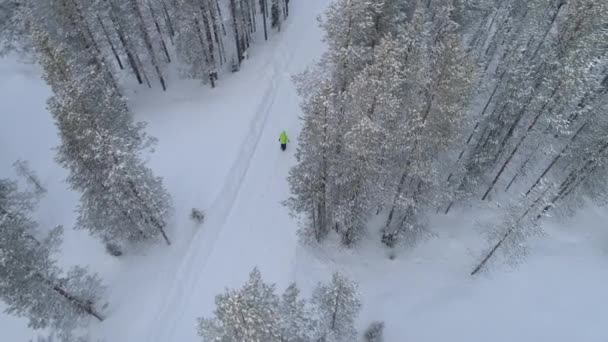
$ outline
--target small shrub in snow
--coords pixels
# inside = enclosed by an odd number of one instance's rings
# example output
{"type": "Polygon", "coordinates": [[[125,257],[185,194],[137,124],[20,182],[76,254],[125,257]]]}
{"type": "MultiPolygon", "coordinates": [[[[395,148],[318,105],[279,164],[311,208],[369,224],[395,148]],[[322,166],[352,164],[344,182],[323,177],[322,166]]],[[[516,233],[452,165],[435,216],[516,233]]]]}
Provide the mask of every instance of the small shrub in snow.
{"type": "Polygon", "coordinates": [[[118,245],[118,244],[110,242],[109,242],[105,244],[106,250],[106,252],[111,255],[117,257],[121,256],[123,254],[121,246],[118,245]]]}
{"type": "Polygon", "coordinates": [[[55,332],[51,332],[50,334],[45,336],[40,334],[35,341],[30,338],[30,342],[104,342],[100,340],[94,341],[88,337],[84,336],[75,336],[70,333],[66,334],[56,334],[55,332]]]}
{"type": "Polygon", "coordinates": [[[364,335],[365,341],[368,342],[383,342],[383,336],[384,322],[383,322],[375,321],[377,322],[372,322],[366,331],[364,335]]]}
{"type": "Polygon", "coordinates": [[[193,207],[191,213],[190,218],[197,224],[201,224],[204,222],[205,216],[204,211],[194,208],[193,207]]]}

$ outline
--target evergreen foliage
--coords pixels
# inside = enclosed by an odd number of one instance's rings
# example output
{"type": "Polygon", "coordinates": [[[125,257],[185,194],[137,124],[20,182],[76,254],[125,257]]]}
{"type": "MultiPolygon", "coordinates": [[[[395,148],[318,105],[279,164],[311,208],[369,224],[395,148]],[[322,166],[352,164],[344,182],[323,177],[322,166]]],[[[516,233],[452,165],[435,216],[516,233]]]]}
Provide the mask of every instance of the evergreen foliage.
{"type": "Polygon", "coordinates": [[[59,336],[69,336],[74,329],[86,325],[90,319],[103,320],[103,316],[96,308],[96,304],[100,301],[104,288],[99,277],[80,267],[73,267],[66,273],[59,267],[53,257],[61,244],[62,227],[56,227],[47,234],[43,234],[31,217],[36,205],[38,194],[18,191],[16,182],[0,178],[0,280],[0,298],[6,305],[8,314],[28,318],[30,328],[37,329],[49,328],[58,332],[59,336]]]}
{"type": "Polygon", "coordinates": [[[353,341],[356,336],[354,321],[358,314],[361,305],[357,297],[355,284],[338,274],[334,274],[332,281],[329,285],[318,284],[312,300],[299,299],[299,291],[295,284],[290,285],[280,297],[276,295],[274,285],[264,283],[257,268],[251,272],[248,282],[242,288],[235,290],[230,289],[216,297],[216,307],[213,318],[198,318],[198,332],[204,341],[223,341],[227,342],[248,341],[286,342],[341,341],[353,341]]]}

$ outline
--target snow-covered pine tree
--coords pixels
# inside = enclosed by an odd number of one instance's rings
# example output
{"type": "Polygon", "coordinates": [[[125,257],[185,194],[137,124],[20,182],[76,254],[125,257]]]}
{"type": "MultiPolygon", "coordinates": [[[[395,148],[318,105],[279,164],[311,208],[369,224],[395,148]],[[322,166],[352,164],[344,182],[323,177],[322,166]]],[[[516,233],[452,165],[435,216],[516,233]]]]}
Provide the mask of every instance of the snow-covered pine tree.
{"type": "Polygon", "coordinates": [[[336,88],[340,93],[345,91],[347,87],[358,73],[361,70],[373,60],[373,50],[383,36],[388,33],[395,33],[404,17],[403,7],[408,6],[396,0],[364,1],[336,0],[329,5],[320,24],[325,34],[324,40],[328,43],[328,51],[325,55],[323,61],[327,66],[327,72],[336,83],[336,88]]]}
{"type": "Polygon", "coordinates": [[[86,70],[78,70],[82,66],[96,64],[95,68],[102,73],[107,86],[118,93],[118,85],[115,79],[114,72],[110,64],[106,62],[105,55],[101,52],[91,25],[87,19],[85,10],[78,0],[59,0],[55,1],[45,0],[38,1],[30,0],[25,0],[23,4],[25,8],[23,18],[28,23],[30,38],[35,30],[44,31],[52,41],[63,44],[74,57],[70,61],[75,72],[86,72],[86,70]]]}
{"type": "MultiPolygon", "coordinates": [[[[171,30],[167,21],[161,19],[161,13],[166,13],[158,1],[151,2],[139,0],[119,1],[115,0],[95,0],[89,4],[91,9],[87,14],[92,17],[89,21],[99,23],[108,23],[108,29],[111,34],[116,34],[119,44],[117,49],[126,55],[128,64],[140,84],[145,82],[151,87],[150,79],[148,75],[155,74],[164,91],[167,86],[164,74],[168,64],[172,61],[166,37],[170,36],[171,30]]],[[[100,24],[97,29],[99,39],[104,39],[103,29],[100,24]]]]}
{"type": "Polygon", "coordinates": [[[335,132],[339,124],[334,106],[336,94],[332,87],[332,82],[328,80],[317,80],[312,77],[319,74],[317,71],[313,70],[298,77],[298,91],[304,99],[301,105],[304,114],[303,119],[303,127],[299,137],[300,143],[297,147],[296,154],[297,163],[289,172],[289,182],[291,190],[291,196],[286,203],[294,215],[304,214],[305,221],[300,232],[301,237],[306,241],[314,240],[319,243],[331,230],[333,219],[331,218],[332,188],[333,181],[331,173],[336,137],[335,132]]]}
{"type": "Polygon", "coordinates": [[[299,298],[299,290],[295,284],[291,284],[285,291],[282,296],[279,313],[280,319],[280,342],[304,342],[315,341],[319,336],[319,322],[315,320],[305,300],[299,298]]]}
{"type": "Polygon", "coordinates": [[[271,14],[271,27],[275,28],[279,31],[281,31],[282,21],[283,23],[284,18],[283,9],[283,5],[284,5],[282,0],[271,0],[271,6],[270,10],[271,14]]]}
{"type": "Polygon", "coordinates": [[[307,225],[311,225],[316,241],[321,240],[331,228],[339,232],[345,245],[354,245],[363,234],[371,209],[377,207],[376,198],[377,190],[372,183],[378,181],[386,144],[388,134],[384,129],[393,129],[397,112],[395,94],[402,92],[402,83],[391,84],[400,73],[398,55],[395,51],[399,44],[382,43],[383,37],[397,33],[405,15],[405,5],[391,0],[376,2],[365,1],[357,2],[339,0],[330,5],[321,24],[330,48],[315,70],[301,75],[299,79],[306,90],[301,91],[304,98],[305,124],[300,141],[308,141],[298,154],[299,164],[291,171],[292,189],[295,196],[290,200],[292,210],[298,213],[307,212],[307,225]],[[397,76],[391,77],[393,71],[398,71],[397,76]],[[390,95],[383,92],[393,91],[390,95]]]}
{"type": "Polygon", "coordinates": [[[150,147],[154,141],[144,134],[142,123],[134,123],[123,100],[112,87],[108,87],[104,73],[98,71],[96,64],[89,64],[70,54],[61,43],[53,45],[45,33],[36,32],[34,38],[39,54],[39,60],[45,71],[45,80],[51,85],[54,95],[49,102],[49,108],[56,121],[62,142],[58,150],[58,161],[71,171],[67,180],[73,188],[82,193],[78,225],[106,241],[119,243],[143,241],[162,236],[166,242],[170,243],[165,231],[167,217],[170,210],[170,197],[163,187],[161,179],[154,176],[141,160],[140,153],[150,147]]]}
{"type": "Polygon", "coordinates": [[[201,79],[205,83],[209,81],[215,87],[215,77],[213,73],[217,71],[216,61],[218,58],[215,52],[217,50],[212,37],[209,14],[210,9],[208,1],[193,0],[179,0],[179,16],[176,40],[176,51],[180,60],[188,67],[184,75],[190,78],[201,79]]]}
{"type": "Polygon", "coordinates": [[[17,160],[13,165],[17,173],[20,177],[24,178],[27,183],[34,189],[34,193],[39,196],[46,194],[48,190],[44,186],[42,182],[34,171],[29,167],[29,162],[22,160],[17,160]]]}
{"type": "MultiPolygon", "coordinates": [[[[482,189],[482,198],[487,199],[499,189],[525,194],[512,200],[508,207],[516,207],[533,202],[522,210],[533,224],[524,223],[517,213],[511,217],[509,227],[503,235],[494,237],[493,247],[485,256],[473,273],[477,272],[501,249],[521,231],[535,231],[539,219],[549,214],[568,215],[577,207],[569,196],[603,194],[603,186],[594,187],[598,192],[591,191],[583,185],[596,177],[587,177],[600,169],[605,162],[607,145],[604,140],[606,103],[608,65],[605,46],[598,42],[608,40],[608,32],[602,29],[607,23],[608,5],[594,0],[584,0],[572,2],[539,0],[527,4],[527,18],[519,23],[525,40],[513,39],[508,44],[518,47],[519,58],[512,68],[503,67],[507,62],[499,61],[508,77],[500,77],[502,87],[496,86],[496,94],[487,101],[491,117],[479,137],[473,159],[485,153],[485,164],[475,163],[480,174],[487,172],[491,175],[482,189]]],[[[500,202],[507,202],[510,197],[500,196],[500,202]]],[[[517,246],[523,245],[526,239],[519,239],[517,246]]]]}
{"type": "Polygon", "coordinates": [[[10,0],[0,0],[0,56],[3,56],[10,52],[17,52],[22,58],[31,53],[32,48],[28,34],[27,21],[25,19],[26,8],[20,1],[10,0]]]}
{"type": "Polygon", "coordinates": [[[366,228],[368,219],[381,202],[385,202],[387,190],[385,186],[390,178],[394,176],[394,168],[399,166],[398,160],[409,147],[402,137],[409,137],[408,126],[403,119],[408,107],[403,95],[407,85],[407,75],[402,62],[405,58],[405,40],[389,34],[375,43],[373,61],[357,75],[345,93],[346,100],[344,107],[346,114],[342,124],[345,132],[343,141],[344,147],[337,158],[337,162],[341,175],[337,182],[341,198],[334,207],[337,226],[345,245],[352,245],[362,236],[366,228]]]}
{"type": "MultiPolygon", "coordinates": [[[[408,73],[406,91],[411,93],[405,97],[412,100],[409,104],[410,108],[405,115],[408,124],[400,127],[408,127],[412,132],[404,137],[406,141],[394,144],[393,148],[401,149],[405,146],[409,151],[405,159],[400,160],[399,175],[393,178],[398,181],[387,219],[385,223],[382,240],[389,246],[394,246],[401,236],[405,234],[413,238],[423,230],[422,215],[445,195],[445,190],[439,187],[440,182],[438,176],[447,169],[447,161],[445,155],[451,148],[453,142],[459,135],[465,121],[466,110],[471,93],[473,81],[473,65],[463,49],[461,38],[457,30],[458,26],[451,18],[454,7],[452,2],[436,2],[428,3],[419,1],[406,36],[412,45],[408,49],[406,69],[408,73]],[[395,212],[400,215],[395,223],[395,212]]],[[[392,155],[404,155],[398,151],[392,155]]]]}
{"type": "Polygon", "coordinates": [[[104,318],[95,306],[103,294],[103,287],[98,276],[80,267],[74,267],[65,275],[57,265],[53,257],[61,242],[62,227],[57,227],[44,236],[30,216],[35,207],[36,194],[19,192],[16,183],[5,179],[0,179],[0,280],[0,299],[7,304],[7,314],[29,318],[29,326],[35,329],[50,328],[62,335],[69,335],[72,330],[80,326],[86,325],[91,317],[100,321],[104,318]]]}
{"type": "Polygon", "coordinates": [[[319,284],[313,292],[312,304],[317,310],[322,327],[322,341],[331,342],[346,342],[355,341],[357,337],[355,322],[361,308],[361,304],[359,300],[355,283],[338,273],[333,273],[332,280],[328,285],[319,284]]]}
{"type": "Polygon", "coordinates": [[[256,267],[251,273],[248,281],[240,290],[228,290],[223,294],[216,296],[216,302],[215,317],[210,319],[199,318],[198,332],[204,341],[223,341],[228,342],[255,341],[259,342],[266,341],[271,342],[280,340],[281,331],[279,313],[279,299],[275,292],[275,287],[263,282],[260,271],[256,267]]]}

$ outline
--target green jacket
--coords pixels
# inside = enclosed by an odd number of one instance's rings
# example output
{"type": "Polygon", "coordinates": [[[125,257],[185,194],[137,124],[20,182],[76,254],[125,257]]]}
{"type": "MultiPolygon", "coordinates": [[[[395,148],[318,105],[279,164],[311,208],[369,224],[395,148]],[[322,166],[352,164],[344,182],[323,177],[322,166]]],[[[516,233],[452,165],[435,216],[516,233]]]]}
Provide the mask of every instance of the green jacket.
{"type": "Polygon", "coordinates": [[[279,140],[281,144],[287,144],[289,141],[289,139],[285,131],[282,131],[280,135],[279,140]]]}

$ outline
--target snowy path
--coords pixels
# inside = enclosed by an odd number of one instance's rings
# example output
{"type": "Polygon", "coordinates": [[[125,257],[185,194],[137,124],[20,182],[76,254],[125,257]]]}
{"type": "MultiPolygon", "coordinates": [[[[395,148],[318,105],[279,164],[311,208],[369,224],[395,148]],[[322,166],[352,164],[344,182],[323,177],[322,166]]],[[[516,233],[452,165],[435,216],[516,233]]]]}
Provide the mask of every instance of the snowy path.
{"type": "Polygon", "coordinates": [[[177,267],[176,275],[166,296],[162,296],[161,307],[152,323],[146,341],[188,341],[197,339],[194,326],[196,317],[209,314],[213,305],[214,296],[226,287],[240,285],[253,267],[258,266],[268,280],[282,285],[294,280],[295,251],[296,247],[295,226],[280,202],[287,198],[289,192],[286,177],[294,159],[293,155],[299,126],[299,100],[291,80],[292,74],[303,70],[323,48],[315,19],[326,5],[327,0],[310,0],[305,2],[294,2],[292,13],[296,13],[287,24],[283,33],[275,38],[279,40],[263,71],[270,81],[266,87],[249,125],[247,135],[241,143],[241,148],[228,173],[216,199],[209,208],[207,220],[200,233],[195,235],[185,255],[177,267]],[[291,142],[286,153],[279,150],[278,135],[283,128],[290,134],[291,142]],[[267,205],[260,206],[261,201],[267,205]]]}

